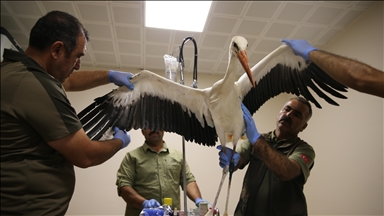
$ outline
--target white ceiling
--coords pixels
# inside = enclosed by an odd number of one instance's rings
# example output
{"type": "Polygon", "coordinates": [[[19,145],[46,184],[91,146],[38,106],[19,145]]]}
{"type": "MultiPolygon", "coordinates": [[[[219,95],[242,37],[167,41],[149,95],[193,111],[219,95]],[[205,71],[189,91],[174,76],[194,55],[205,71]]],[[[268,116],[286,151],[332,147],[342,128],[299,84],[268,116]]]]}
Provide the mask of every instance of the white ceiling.
{"type": "MultiPolygon", "coordinates": [[[[122,68],[123,71],[147,69],[156,71],[165,69],[163,55],[168,54],[179,55],[178,48],[186,37],[193,36],[197,44],[198,50],[198,73],[217,74],[224,74],[228,63],[228,49],[231,38],[236,35],[244,36],[248,40],[249,46],[247,51],[251,67],[281,44],[280,38],[305,39],[316,47],[321,47],[347,26],[372,5],[373,1],[251,1],[213,1],[203,33],[157,29],[145,27],[144,12],[145,5],[144,1],[1,1],[1,25],[9,31],[24,50],[28,44],[29,33],[36,20],[51,10],[61,10],[69,13],[80,19],[89,32],[91,39],[87,46],[87,54],[82,59],[82,66],[122,68]]],[[[192,41],[184,44],[185,73],[193,72],[193,63],[194,47],[192,41]]],[[[188,10],[186,7],[179,10],[188,10]]]]}

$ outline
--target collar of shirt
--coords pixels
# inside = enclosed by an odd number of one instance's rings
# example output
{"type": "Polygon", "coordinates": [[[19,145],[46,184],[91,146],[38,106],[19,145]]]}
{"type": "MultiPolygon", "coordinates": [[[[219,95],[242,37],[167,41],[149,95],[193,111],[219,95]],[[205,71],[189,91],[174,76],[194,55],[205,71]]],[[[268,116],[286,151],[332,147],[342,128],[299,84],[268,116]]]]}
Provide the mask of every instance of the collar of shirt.
{"type": "Polygon", "coordinates": [[[4,53],[3,56],[4,60],[6,60],[14,62],[19,62],[19,61],[24,63],[25,61],[28,65],[28,67],[34,68],[38,70],[39,71],[45,71],[35,60],[24,53],[23,53],[9,49],[4,49],[4,53]]]}
{"type": "Polygon", "coordinates": [[[276,136],[275,135],[275,131],[274,131],[267,135],[267,137],[270,141],[272,145],[276,148],[283,148],[291,145],[296,142],[299,138],[297,137],[293,137],[286,139],[281,140],[277,140],[276,136]]]}
{"type": "MultiPolygon", "coordinates": [[[[158,153],[156,151],[152,150],[150,146],[146,143],[144,142],[143,146],[144,150],[144,152],[148,152],[149,151],[154,153],[158,153]]],[[[169,150],[167,146],[166,142],[163,142],[163,146],[159,153],[165,152],[163,153],[169,153],[169,150]]]]}
{"type": "Polygon", "coordinates": [[[22,61],[29,60],[29,61],[31,60],[36,63],[33,59],[23,53],[9,49],[4,49],[4,52],[3,57],[6,59],[13,61],[22,61]]]}

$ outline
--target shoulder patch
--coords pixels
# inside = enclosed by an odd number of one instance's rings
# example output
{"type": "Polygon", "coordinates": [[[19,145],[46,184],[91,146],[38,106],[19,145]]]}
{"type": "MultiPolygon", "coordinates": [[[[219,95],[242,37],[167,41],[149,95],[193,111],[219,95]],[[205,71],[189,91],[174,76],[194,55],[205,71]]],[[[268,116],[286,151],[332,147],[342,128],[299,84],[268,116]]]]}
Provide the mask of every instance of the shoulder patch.
{"type": "Polygon", "coordinates": [[[303,160],[304,160],[307,165],[309,161],[309,160],[307,156],[304,154],[301,155],[301,156],[303,160]]]}

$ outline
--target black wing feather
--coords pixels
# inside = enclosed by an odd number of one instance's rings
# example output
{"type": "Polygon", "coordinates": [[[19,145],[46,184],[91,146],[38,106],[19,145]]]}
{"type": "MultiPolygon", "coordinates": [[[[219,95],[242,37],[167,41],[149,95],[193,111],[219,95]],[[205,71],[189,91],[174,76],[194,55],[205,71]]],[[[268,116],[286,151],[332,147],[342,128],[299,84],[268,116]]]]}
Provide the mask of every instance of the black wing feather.
{"type": "Polygon", "coordinates": [[[125,107],[118,107],[114,105],[114,101],[110,98],[113,91],[101,97],[96,98],[94,102],[84,109],[78,115],[83,125],[86,126],[86,133],[91,139],[96,140],[100,139],[105,132],[112,127],[115,126],[128,131],[132,129],[138,129],[163,130],[169,132],[173,132],[178,134],[184,136],[185,140],[208,146],[215,146],[217,139],[215,128],[208,126],[204,117],[205,126],[203,128],[193,112],[189,114],[187,108],[184,112],[180,104],[156,97],[147,95],[142,96],[133,103],[125,107]]]}
{"type": "Polygon", "coordinates": [[[278,64],[274,67],[262,78],[259,81],[256,88],[252,88],[245,96],[243,100],[244,105],[245,105],[253,115],[265,102],[281,93],[286,93],[293,94],[298,96],[301,95],[316,105],[314,106],[321,108],[320,104],[313,96],[307,87],[309,87],[320,97],[330,104],[334,105],[338,105],[335,101],[324,93],[324,91],[330,93],[332,96],[344,99],[348,98],[338,91],[346,92],[347,87],[339,83],[326,74],[325,72],[312,62],[308,62],[307,67],[303,70],[294,69],[282,64],[278,64]]]}
{"type": "MultiPolygon", "coordinates": [[[[310,76],[314,78],[314,80],[322,81],[325,83],[326,83],[336,90],[344,92],[347,92],[347,87],[338,82],[332,78],[314,63],[310,63],[308,73],[309,71],[311,75],[310,76]]],[[[345,96],[341,96],[340,98],[346,98],[345,96]]]]}

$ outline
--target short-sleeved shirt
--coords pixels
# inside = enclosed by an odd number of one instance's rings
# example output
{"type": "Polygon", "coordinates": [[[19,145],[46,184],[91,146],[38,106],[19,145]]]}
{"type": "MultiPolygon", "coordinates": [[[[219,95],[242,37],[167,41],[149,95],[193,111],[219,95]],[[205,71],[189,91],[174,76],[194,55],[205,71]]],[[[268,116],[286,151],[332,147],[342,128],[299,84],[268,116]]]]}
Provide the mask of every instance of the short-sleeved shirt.
{"type": "MultiPolygon", "coordinates": [[[[180,209],[180,186],[183,187],[183,156],[181,152],[175,149],[168,148],[165,141],[163,147],[159,152],[154,151],[145,143],[141,146],[127,153],[123,159],[117,173],[117,179],[116,183],[118,191],[118,195],[120,196],[120,189],[125,186],[130,186],[139,194],[146,199],[155,199],[162,204],[164,198],[172,198],[172,205],[178,209],[180,209]]],[[[128,203],[127,202],[125,215],[139,215],[142,209],[137,209],[128,203]]],[[[188,164],[186,162],[186,185],[195,181],[195,177],[190,171],[188,164]]]]}
{"type": "MultiPolygon", "coordinates": [[[[306,182],[310,174],[310,168],[314,162],[315,154],[313,147],[306,143],[298,146],[295,150],[288,158],[293,160],[297,162],[301,167],[304,179],[303,180],[303,184],[306,182]]],[[[241,156],[243,159],[245,164],[249,163],[252,151],[252,147],[251,143],[247,140],[240,145],[240,146],[237,150],[237,151],[241,156]]],[[[269,142],[274,143],[275,143],[276,148],[277,147],[286,143],[288,143],[292,142],[292,139],[275,141],[277,140],[276,139],[274,132],[270,132],[264,135],[269,142]]]]}
{"type": "Polygon", "coordinates": [[[46,142],[60,139],[77,131],[83,127],[68,99],[61,83],[49,74],[36,62],[31,58],[22,53],[6,49],[4,53],[4,60],[1,64],[1,211],[2,215],[64,215],[67,209],[74,190],[75,180],[74,167],[58,152],[49,146],[46,142]]]}
{"type": "MultiPolygon", "coordinates": [[[[302,174],[294,179],[284,182],[280,180],[267,168],[265,174],[260,174],[262,169],[255,165],[261,161],[252,153],[253,147],[248,140],[242,143],[237,150],[245,162],[244,165],[249,164],[248,170],[244,179],[242,193],[234,215],[244,215],[244,214],[256,216],[274,214],[277,212],[285,212],[284,215],[292,215],[286,211],[288,211],[286,205],[291,205],[293,204],[288,202],[295,202],[297,205],[294,211],[303,212],[307,212],[303,191],[303,187],[309,176],[310,170],[314,163],[315,153],[312,147],[298,137],[294,137],[282,140],[277,140],[274,131],[262,135],[265,139],[273,148],[282,153],[298,163],[302,169],[302,174]],[[256,184],[255,179],[260,179],[258,175],[262,176],[261,181],[258,187],[255,187],[256,184]],[[276,206],[274,202],[278,202],[282,205],[276,206]],[[257,194],[253,192],[257,190],[257,194]],[[271,211],[275,211],[275,213],[271,213],[271,211]]],[[[265,167],[265,164],[260,165],[265,167]]]]}

